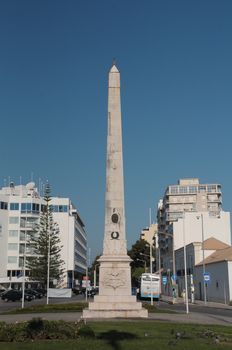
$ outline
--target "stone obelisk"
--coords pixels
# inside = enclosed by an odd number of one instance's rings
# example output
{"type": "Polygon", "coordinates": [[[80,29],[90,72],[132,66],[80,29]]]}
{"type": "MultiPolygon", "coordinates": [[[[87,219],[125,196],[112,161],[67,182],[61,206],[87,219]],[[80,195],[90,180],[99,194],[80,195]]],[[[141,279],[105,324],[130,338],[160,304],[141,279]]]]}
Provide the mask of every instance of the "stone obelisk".
{"type": "Polygon", "coordinates": [[[114,63],[109,72],[108,97],[108,122],[107,145],[106,184],[105,213],[105,228],[103,248],[103,254],[99,260],[100,265],[99,270],[99,295],[94,296],[94,301],[89,303],[89,308],[83,311],[83,318],[105,318],[124,317],[128,318],[133,317],[148,317],[147,310],[143,309],[141,303],[136,301],[136,297],[131,295],[131,269],[130,264],[131,260],[127,254],[125,227],[124,192],[123,163],[122,137],[121,116],[120,87],[120,74],[114,63]]]}

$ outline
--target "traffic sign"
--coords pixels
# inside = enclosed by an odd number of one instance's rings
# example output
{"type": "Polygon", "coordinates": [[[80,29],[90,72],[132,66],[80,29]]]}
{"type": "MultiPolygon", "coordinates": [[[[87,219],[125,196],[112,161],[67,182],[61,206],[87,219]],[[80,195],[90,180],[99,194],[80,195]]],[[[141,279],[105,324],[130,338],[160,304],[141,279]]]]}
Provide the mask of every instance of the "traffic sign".
{"type": "Polygon", "coordinates": [[[165,285],[167,284],[167,276],[162,276],[162,280],[164,286],[165,285]]]}
{"type": "Polygon", "coordinates": [[[174,273],[171,277],[173,281],[176,281],[177,277],[174,273]]]}
{"type": "Polygon", "coordinates": [[[210,282],[210,274],[207,272],[206,272],[203,274],[204,278],[205,283],[206,282],[210,282]]]}

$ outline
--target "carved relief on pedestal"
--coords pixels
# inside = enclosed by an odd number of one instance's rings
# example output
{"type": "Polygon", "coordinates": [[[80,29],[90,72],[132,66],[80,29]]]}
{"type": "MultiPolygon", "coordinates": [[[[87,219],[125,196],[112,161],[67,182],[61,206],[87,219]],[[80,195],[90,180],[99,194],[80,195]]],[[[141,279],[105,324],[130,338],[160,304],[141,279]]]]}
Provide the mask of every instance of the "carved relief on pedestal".
{"type": "Polygon", "coordinates": [[[126,274],[124,270],[112,270],[108,272],[105,272],[102,279],[102,281],[103,285],[106,287],[111,287],[114,289],[116,289],[122,286],[126,285],[126,274]]]}

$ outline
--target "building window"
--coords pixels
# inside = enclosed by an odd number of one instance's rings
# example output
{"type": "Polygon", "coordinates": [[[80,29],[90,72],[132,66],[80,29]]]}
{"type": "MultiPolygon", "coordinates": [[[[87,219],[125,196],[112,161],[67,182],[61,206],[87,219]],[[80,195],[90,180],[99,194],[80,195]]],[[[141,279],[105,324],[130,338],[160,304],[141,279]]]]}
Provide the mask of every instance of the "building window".
{"type": "Polygon", "coordinates": [[[188,188],[186,186],[183,186],[179,187],[179,193],[188,193],[188,188]]]}
{"type": "Polygon", "coordinates": [[[9,209],[8,208],[8,203],[6,202],[0,202],[0,209],[5,210],[9,209]]]}
{"type": "Polygon", "coordinates": [[[189,193],[197,193],[197,187],[195,186],[189,186],[189,193]]]}
{"type": "Polygon", "coordinates": [[[19,222],[19,217],[9,217],[9,224],[18,224],[19,222]]]}
{"type": "Polygon", "coordinates": [[[8,256],[8,263],[11,264],[16,264],[17,262],[17,257],[15,256],[8,256]]]}
{"type": "Polygon", "coordinates": [[[51,207],[52,211],[56,213],[57,212],[61,213],[64,212],[68,212],[68,206],[66,205],[52,205],[51,207]]]}
{"type": "Polygon", "coordinates": [[[27,212],[31,212],[32,210],[32,203],[22,203],[21,206],[21,212],[23,213],[27,212]]]}
{"type": "Polygon", "coordinates": [[[32,211],[38,213],[39,213],[39,204],[33,203],[32,206],[32,211]]]}
{"type": "Polygon", "coordinates": [[[170,188],[170,192],[171,194],[175,194],[178,193],[178,186],[173,186],[171,187],[170,188]]]}
{"type": "Polygon", "coordinates": [[[10,210],[19,210],[19,203],[10,203],[10,210]]]}
{"type": "Polygon", "coordinates": [[[199,192],[206,192],[206,186],[204,185],[200,185],[199,188],[199,192]]]}
{"type": "Polygon", "coordinates": [[[9,237],[18,237],[18,230],[9,230],[9,237]]]}
{"type": "Polygon", "coordinates": [[[8,243],[8,250],[18,250],[18,244],[16,243],[8,243]]]}

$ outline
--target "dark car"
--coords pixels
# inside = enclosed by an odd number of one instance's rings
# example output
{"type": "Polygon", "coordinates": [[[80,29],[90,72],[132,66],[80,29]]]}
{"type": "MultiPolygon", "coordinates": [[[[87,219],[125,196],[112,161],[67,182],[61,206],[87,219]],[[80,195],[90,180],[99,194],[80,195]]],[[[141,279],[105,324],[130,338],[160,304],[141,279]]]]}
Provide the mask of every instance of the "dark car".
{"type": "Polygon", "coordinates": [[[77,295],[81,294],[82,292],[81,288],[77,286],[73,288],[72,287],[72,292],[77,295]]]}
{"type": "Polygon", "coordinates": [[[43,288],[34,288],[32,289],[39,293],[43,295],[41,296],[46,296],[47,294],[47,290],[43,288]]]}
{"type": "MultiPolygon", "coordinates": [[[[22,298],[22,292],[20,291],[11,289],[5,292],[1,295],[1,299],[7,301],[20,301],[22,298]]],[[[34,298],[32,296],[25,293],[24,296],[24,300],[29,301],[30,301],[34,298]]]]}
{"type": "Polygon", "coordinates": [[[31,289],[25,289],[25,293],[30,295],[34,298],[33,299],[39,298],[37,299],[41,299],[43,296],[43,294],[39,292],[35,291],[37,290],[31,289]]]}

